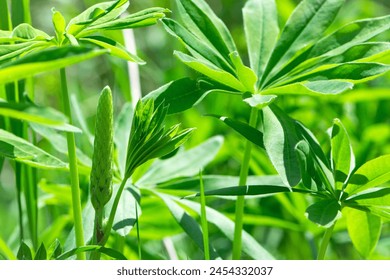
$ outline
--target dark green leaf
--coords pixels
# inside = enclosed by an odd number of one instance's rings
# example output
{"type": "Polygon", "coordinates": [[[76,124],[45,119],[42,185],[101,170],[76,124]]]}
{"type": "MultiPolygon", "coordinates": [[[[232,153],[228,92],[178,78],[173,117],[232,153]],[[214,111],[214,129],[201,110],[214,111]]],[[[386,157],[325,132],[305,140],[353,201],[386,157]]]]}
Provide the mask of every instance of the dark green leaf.
{"type": "Polygon", "coordinates": [[[35,255],[34,260],[46,260],[47,258],[47,254],[46,249],[43,243],[41,243],[41,244],[37,251],[35,255]]]}
{"type": "Polygon", "coordinates": [[[324,227],[331,227],[341,216],[341,207],[339,202],[333,199],[327,199],[315,203],[308,207],[306,211],[306,216],[307,214],[308,219],[317,224],[324,227]]]}
{"type": "Polygon", "coordinates": [[[243,122],[233,120],[233,119],[227,117],[214,115],[207,115],[209,116],[217,118],[233,129],[248,140],[255,144],[256,145],[262,148],[264,148],[263,137],[263,133],[256,129],[243,122]]]}
{"type": "Polygon", "coordinates": [[[271,161],[286,185],[289,186],[294,186],[298,184],[301,179],[300,173],[299,162],[295,151],[295,147],[299,140],[295,127],[294,121],[290,118],[276,106],[266,107],[263,110],[264,145],[271,161]]]}
{"type": "Polygon", "coordinates": [[[50,260],[53,260],[60,256],[62,253],[62,249],[61,244],[57,238],[50,246],[48,249],[48,255],[50,260]]]}
{"type": "Polygon", "coordinates": [[[157,106],[163,103],[169,105],[168,114],[173,114],[181,112],[191,108],[199,103],[209,92],[204,90],[199,87],[196,81],[189,78],[183,78],[170,82],[146,95],[142,100],[154,99],[157,106]]]}
{"type": "Polygon", "coordinates": [[[27,244],[23,241],[22,242],[20,245],[17,255],[17,259],[20,260],[32,260],[32,257],[31,250],[27,244]]]}

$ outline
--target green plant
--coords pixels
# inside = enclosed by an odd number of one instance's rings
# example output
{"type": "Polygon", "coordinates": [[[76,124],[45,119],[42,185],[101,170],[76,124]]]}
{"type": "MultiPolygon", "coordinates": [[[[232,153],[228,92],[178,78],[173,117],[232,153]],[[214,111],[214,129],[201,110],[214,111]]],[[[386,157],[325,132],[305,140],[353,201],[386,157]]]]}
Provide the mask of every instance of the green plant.
{"type": "MultiPolygon", "coordinates": [[[[330,34],[324,34],[333,21],[344,1],[340,0],[304,0],[294,10],[283,29],[279,32],[275,1],[248,0],[243,10],[245,36],[249,55],[250,68],[244,65],[230,33],[222,21],[218,18],[205,1],[201,0],[176,1],[183,26],[172,19],[163,19],[164,24],[168,32],[179,39],[188,50],[190,55],[175,50],[175,56],[186,65],[207,77],[201,78],[212,89],[207,92],[222,92],[241,95],[243,100],[252,108],[248,125],[221,117],[224,122],[231,126],[248,139],[241,166],[239,185],[245,185],[251,152],[252,142],[256,144],[263,143],[270,159],[286,185],[295,187],[300,181],[299,160],[294,148],[301,136],[289,124],[276,105],[269,106],[281,95],[307,95],[318,96],[339,94],[353,87],[355,83],[366,81],[389,71],[389,66],[384,63],[389,52],[389,44],[385,42],[368,41],[389,29],[389,16],[352,22],[330,34]],[[258,110],[263,110],[262,135],[263,140],[252,140],[260,135],[248,127],[257,127],[258,110]]],[[[239,260],[241,252],[241,236],[244,205],[244,196],[238,196],[236,206],[236,231],[232,257],[239,260]]],[[[195,105],[197,100],[186,101],[195,105]]]]}

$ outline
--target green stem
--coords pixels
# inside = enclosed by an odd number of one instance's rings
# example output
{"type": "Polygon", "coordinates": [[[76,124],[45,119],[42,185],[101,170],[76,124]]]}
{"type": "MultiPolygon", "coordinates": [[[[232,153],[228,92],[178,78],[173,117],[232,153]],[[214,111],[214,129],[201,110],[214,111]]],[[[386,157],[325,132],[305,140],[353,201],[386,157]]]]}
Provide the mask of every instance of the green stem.
{"type": "Polygon", "coordinates": [[[324,260],[326,251],[331,237],[335,226],[335,222],[331,227],[327,228],[323,237],[321,243],[317,257],[317,260],[324,260]]]}
{"type": "Polygon", "coordinates": [[[139,222],[138,209],[137,204],[135,204],[136,220],[137,239],[138,250],[138,254],[139,260],[142,260],[142,255],[141,242],[139,226],[139,222]]]}
{"type": "Polygon", "coordinates": [[[125,186],[127,181],[129,177],[125,178],[124,178],[116,194],[107,223],[105,226],[102,240],[100,241],[99,245],[104,246],[106,243],[110,234],[111,229],[113,225],[120,198],[125,186]]]}
{"type": "Polygon", "coordinates": [[[201,211],[201,222],[203,234],[203,240],[204,250],[205,260],[210,260],[209,240],[208,233],[208,226],[206,212],[206,202],[205,195],[204,184],[202,176],[202,172],[199,173],[200,179],[200,191],[201,211]]]}
{"type": "MultiPolygon", "coordinates": [[[[242,238],[243,221],[244,213],[245,200],[245,196],[238,196],[236,201],[235,220],[235,224],[233,246],[233,252],[232,256],[233,260],[238,260],[241,258],[242,238]]],[[[247,139],[245,146],[244,154],[242,162],[240,171],[239,186],[246,185],[249,169],[249,165],[251,156],[252,143],[247,139]]],[[[258,115],[258,110],[252,107],[250,116],[249,125],[256,128],[257,119],[258,115]]]]}
{"type": "MultiPolygon", "coordinates": [[[[81,204],[79,184],[78,170],[76,153],[76,149],[74,133],[68,131],[67,135],[67,139],[69,162],[70,176],[72,199],[74,222],[75,230],[76,246],[80,247],[85,245],[84,240],[82,218],[81,204]]],[[[61,79],[62,99],[63,105],[63,109],[65,114],[69,120],[69,124],[72,124],[72,120],[69,97],[67,85],[66,73],[64,67],[60,71],[61,79]]],[[[82,252],[77,254],[77,259],[85,259],[85,254],[86,253],[82,252]]]]}
{"type": "MultiPolygon", "coordinates": [[[[99,244],[99,243],[103,237],[103,224],[104,208],[95,211],[94,233],[93,238],[93,244],[91,245],[95,245],[99,244]]],[[[91,254],[90,259],[93,260],[100,260],[101,254],[99,251],[93,251],[91,254]]]]}
{"type": "Polygon", "coordinates": [[[11,20],[10,15],[8,4],[8,0],[0,0],[0,29],[3,30],[12,30],[12,24],[11,20]]]}

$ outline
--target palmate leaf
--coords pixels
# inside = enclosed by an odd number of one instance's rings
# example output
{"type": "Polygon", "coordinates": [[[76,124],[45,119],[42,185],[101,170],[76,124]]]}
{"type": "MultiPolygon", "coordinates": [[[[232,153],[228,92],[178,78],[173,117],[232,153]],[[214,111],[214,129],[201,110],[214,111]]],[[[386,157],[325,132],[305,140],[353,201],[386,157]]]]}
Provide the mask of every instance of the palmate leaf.
{"type": "Polygon", "coordinates": [[[207,42],[207,44],[217,50],[226,60],[229,64],[229,54],[237,50],[233,39],[229,31],[225,25],[215,14],[208,4],[202,0],[177,0],[176,2],[178,6],[180,16],[185,27],[193,32],[199,38],[203,41],[207,42]]]}
{"type": "Polygon", "coordinates": [[[246,2],[243,12],[244,26],[251,68],[253,69],[259,79],[258,83],[259,83],[276,42],[278,36],[279,30],[277,18],[276,5],[274,0],[250,0],[246,2]]]}
{"type": "Polygon", "coordinates": [[[36,75],[37,74],[66,67],[101,55],[108,52],[105,50],[100,50],[84,47],[65,46],[63,47],[53,47],[31,54],[27,55],[22,58],[0,66],[0,84],[11,82],[36,75]]]}
{"type": "Polygon", "coordinates": [[[323,33],[333,21],[344,1],[345,0],[303,0],[297,7],[291,15],[282,31],[278,41],[276,44],[266,68],[262,81],[263,88],[267,83],[266,78],[269,80],[275,74],[287,63],[292,59],[318,41],[318,36],[323,33]]]}
{"type": "MultiPolygon", "coordinates": [[[[230,73],[230,74],[234,74],[233,66],[228,63],[217,50],[214,49],[209,46],[203,41],[190,32],[177,22],[171,19],[166,18],[162,20],[164,24],[165,29],[172,35],[179,39],[191,53],[194,56],[198,58],[202,58],[205,62],[209,61],[213,66],[213,67],[230,73]]],[[[199,59],[192,58],[196,61],[199,59]]]]}
{"type": "Polygon", "coordinates": [[[45,169],[55,169],[66,170],[68,165],[59,159],[49,154],[25,140],[10,133],[4,130],[0,129],[0,155],[19,162],[24,163],[33,167],[45,169]]]}

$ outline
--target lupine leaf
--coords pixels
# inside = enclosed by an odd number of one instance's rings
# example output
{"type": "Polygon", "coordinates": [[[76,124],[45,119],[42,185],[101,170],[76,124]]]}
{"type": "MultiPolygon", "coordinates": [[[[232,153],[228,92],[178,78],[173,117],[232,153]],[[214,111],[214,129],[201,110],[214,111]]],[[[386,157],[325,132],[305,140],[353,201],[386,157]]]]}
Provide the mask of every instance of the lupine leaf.
{"type": "Polygon", "coordinates": [[[334,175],[335,173],[336,187],[337,189],[341,190],[343,185],[347,180],[351,171],[355,168],[355,160],[352,148],[347,131],[339,119],[335,119],[331,132],[331,157],[333,169],[334,175]]]}
{"type": "Polygon", "coordinates": [[[36,75],[37,74],[66,67],[101,55],[108,52],[105,50],[96,50],[84,47],[64,46],[66,47],[55,47],[40,51],[36,53],[27,55],[22,58],[6,64],[3,64],[0,68],[0,84],[11,82],[36,75]]]}
{"type": "Polygon", "coordinates": [[[339,202],[333,199],[325,199],[327,200],[322,200],[313,204],[307,208],[306,213],[308,219],[317,224],[324,227],[329,227],[333,225],[341,216],[341,207],[339,202]]]}
{"type": "Polygon", "coordinates": [[[0,130],[0,152],[1,156],[7,157],[13,160],[27,164],[34,167],[46,169],[60,169],[65,170],[68,165],[57,158],[49,154],[25,140],[10,133],[4,130],[0,130]]]}
{"type": "Polygon", "coordinates": [[[386,155],[374,159],[367,162],[357,169],[350,178],[347,186],[345,190],[349,195],[355,194],[361,192],[370,188],[378,186],[385,183],[390,180],[390,155],[386,155]]]}
{"type": "Polygon", "coordinates": [[[265,69],[267,63],[271,55],[277,39],[279,31],[275,0],[248,0],[243,9],[244,26],[251,67],[257,75],[257,77],[261,78],[265,69]]]}
{"type": "Polygon", "coordinates": [[[301,53],[309,47],[318,41],[318,36],[321,36],[333,21],[344,1],[345,0],[303,0],[296,8],[291,15],[282,31],[279,39],[277,42],[265,71],[266,78],[271,72],[271,76],[279,71],[281,67],[298,54],[301,53]]]}
{"type": "Polygon", "coordinates": [[[372,252],[378,243],[381,231],[381,218],[366,212],[350,208],[346,208],[344,212],[347,219],[347,226],[348,232],[354,246],[359,253],[365,258],[369,257],[372,252]]]}

